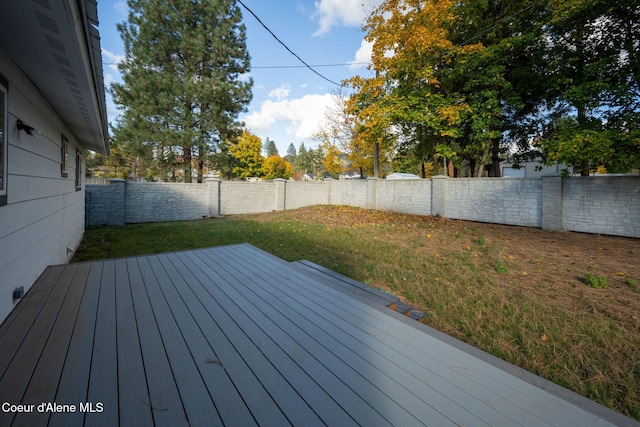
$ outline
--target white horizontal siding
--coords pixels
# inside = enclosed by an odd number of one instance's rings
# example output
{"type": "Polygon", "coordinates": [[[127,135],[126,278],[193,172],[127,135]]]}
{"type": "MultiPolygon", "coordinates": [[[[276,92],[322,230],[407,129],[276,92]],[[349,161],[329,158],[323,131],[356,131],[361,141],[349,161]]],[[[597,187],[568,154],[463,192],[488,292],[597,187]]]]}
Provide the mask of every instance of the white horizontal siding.
{"type": "Polygon", "coordinates": [[[27,291],[47,265],[66,263],[68,259],[67,248],[75,249],[80,242],[84,228],[84,191],[76,191],[75,178],[75,153],[82,148],[75,137],[33,84],[4,53],[0,50],[0,73],[9,81],[8,96],[9,123],[8,134],[7,206],[0,206],[0,321],[4,319],[14,307],[13,290],[21,285],[27,291]],[[61,144],[62,133],[69,139],[68,173],[66,179],[61,176],[61,144]],[[35,128],[33,137],[17,130],[16,123],[18,119],[35,128]]]}

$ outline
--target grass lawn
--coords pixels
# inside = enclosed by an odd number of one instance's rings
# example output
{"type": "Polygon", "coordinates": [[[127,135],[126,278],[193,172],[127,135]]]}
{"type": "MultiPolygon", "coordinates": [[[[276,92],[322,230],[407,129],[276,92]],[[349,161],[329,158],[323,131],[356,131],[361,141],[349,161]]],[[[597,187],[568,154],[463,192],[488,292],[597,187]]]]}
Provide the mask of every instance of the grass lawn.
{"type": "Polygon", "coordinates": [[[334,206],[318,206],[298,210],[181,222],[90,228],[73,261],[80,261],[154,253],[247,242],[289,261],[306,259],[397,295],[426,312],[424,323],[640,421],[640,239],[635,239],[562,232],[407,215],[334,206]]]}

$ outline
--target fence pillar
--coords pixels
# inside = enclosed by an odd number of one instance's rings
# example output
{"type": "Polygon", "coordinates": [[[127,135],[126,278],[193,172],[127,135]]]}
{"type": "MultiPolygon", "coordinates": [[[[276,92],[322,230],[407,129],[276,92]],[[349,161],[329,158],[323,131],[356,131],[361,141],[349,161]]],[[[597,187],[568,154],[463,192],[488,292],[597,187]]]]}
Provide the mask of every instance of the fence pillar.
{"type": "Polygon", "coordinates": [[[563,182],[563,178],[560,176],[546,176],[542,178],[542,212],[541,225],[542,229],[553,230],[563,230],[563,182]]]}
{"type": "Polygon", "coordinates": [[[208,187],[208,194],[209,216],[212,217],[216,217],[221,215],[220,197],[221,191],[221,180],[214,178],[207,178],[205,181],[208,187]]]}
{"type": "Polygon", "coordinates": [[[367,180],[367,190],[366,209],[377,209],[377,184],[378,178],[374,177],[368,177],[367,180]]]}
{"type": "Polygon", "coordinates": [[[439,215],[444,218],[446,218],[446,194],[448,182],[449,178],[447,176],[439,175],[431,178],[431,182],[432,186],[431,191],[431,215],[439,215]]]}
{"type": "Polygon", "coordinates": [[[275,210],[279,211],[280,210],[286,210],[286,186],[287,180],[280,178],[274,180],[275,186],[275,210]]]}
{"type": "Polygon", "coordinates": [[[108,225],[125,225],[125,189],[126,183],[125,179],[115,178],[110,180],[110,200],[108,210],[109,210],[108,225]]]}

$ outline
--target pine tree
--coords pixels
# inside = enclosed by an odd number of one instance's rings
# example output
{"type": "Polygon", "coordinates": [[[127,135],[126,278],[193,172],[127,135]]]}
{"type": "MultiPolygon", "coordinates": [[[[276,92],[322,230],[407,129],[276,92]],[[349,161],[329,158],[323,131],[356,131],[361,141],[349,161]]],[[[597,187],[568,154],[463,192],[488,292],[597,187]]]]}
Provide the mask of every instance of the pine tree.
{"type": "Polygon", "coordinates": [[[284,158],[286,161],[292,164],[297,156],[297,151],[293,143],[290,143],[290,144],[287,150],[287,153],[284,158]]]}
{"type": "Polygon", "coordinates": [[[123,83],[111,86],[115,102],[121,106],[122,114],[113,131],[118,140],[154,146],[158,163],[173,161],[184,173],[184,182],[191,182],[192,169],[197,168],[199,182],[207,160],[225,141],[235,138],[241,130],[237,117],[250,101],[252,80],[243,78],[249,69],[249,56],[246,49],[246,37],[241,12],[235,0],[127,0],[130,10],[128,21],[117,26],[125,45],[126,59],[118,66],[123,75],[123,83]]]}
{"type": "Polygon", "coordinates": [[[267,137],[265,140],[264,145],[264,149],[267,158],[274,156],[279,156],[279,155],[275,142],[267,137]]]}

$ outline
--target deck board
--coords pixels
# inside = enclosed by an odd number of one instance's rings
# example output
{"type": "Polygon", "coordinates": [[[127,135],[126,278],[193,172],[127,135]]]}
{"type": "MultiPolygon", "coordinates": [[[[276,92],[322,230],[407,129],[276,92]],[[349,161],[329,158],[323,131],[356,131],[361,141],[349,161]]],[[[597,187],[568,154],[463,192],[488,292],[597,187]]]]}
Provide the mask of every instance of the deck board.
{"type": "MultiPolygon", "coordinates": [[[[73,329],[76,319],[79,305],[83,295],[84,286],[91,266],[85,264],[78,267],[71,282],[71,285],[62,304],[35,369],[32,377],[22,399],[25,402],[37,403],[55,401],[56,392],[58,387],[73,329]]],[[[14,425],[34,426],[25,414],[17,414],[14,425]]],[[[44,418],[41,425],[46,425],[44,418]]]]}
{"type": "Polygon", "coordinates": [[[185,268],[181,265],[174,265],[166,255],[159,255],[156,261],[155,270],[163,269],[167,275],[168,280],[162,282],[162,291],[192,356],[223,424],[230,424],[234,423],[245,426],[257,425],[246,405],[236,405],[242,398],[228,376],[224,367],[224,363],[220,364],[215,362],[222,360],[215,350],[216,342],[209,343],[193,316],[190,309],[184,302],[182,295],[188,286],[178,271],[185,268]]]}
{"type": "MultiPolygon", "coordinates": [[[[276,342],[282,351],[288,355],[327,395],[332,396],[336,404],[348,402],[348,407],[342,407],[345,412],[366,425],[392,425],[391,421],[378,412],[378,407],[368,404],[376,400],[370,385],[362,377],[352,370],[341,360],[321,345],[285,315],[279,312],[278,308],[268,303],[273,299],[259,286],[249,286],[254,284],[253,277],[246,276],[249,267],[248,263],[243,271],[227,271],[230,275],[226,280],[233,285],[234,298],[243,302],[245,315],[255,321],[257,327],[276,342]],[[244,299],[240,300],[240,294],[244,299]]],[[[217,265],[219,270],[227,269],[229,265],[233,265],[233,261],[224,262],[225,258],[218,258],[221,262],[217,265]]],[[[405,419],[395,425],[412,425],[416,423],[416,419],[410,416],[411,420],[405,419]]],[[[387,407],[394,403],[389,402],[387,407]]]]}
{"type": "MultiPolygon", "coordinates": [[[[252,264],[247,264],[239,276],[241,283],[265,283],[251,287],[251,291],[243,294],[253,294],[252,301],[256,306],[269,307],[269,318],[278,325],[290,337],[295,337],[296,344],[305,349],[309,356],[330,368],[332,374],[346,383],[364,404],[360,410],[371,415],[377,413],[384,419],[372,419],[367,421],[377,425],[385,422],[395,425],[421,425],[420,419],[429,419],[435,422],[451,422],[438,412],[416,396],[395,379],[381,371],[373,364],[368,362],[369,353],[358,353],[350,349],[348,343],[352,338],[347,336],[343,343],[333,334],[339,331],[324,319],[318,317],[316,322],[309,320],[310,309],[282,292],[277,292],[277,288],[283,285],[282,281],[266,275],[262,269],[254,270],[252,264]],[[401,406],[410,404],[415,411],[405,409],[401,406]],[[383,406],[374,403],[385,401],[383,406]],[[374,375],[377,381],[369,380],[374,375]],[[259,277],[264,280],[255,281],[259,277]]],[[[209,261],[229,264],[242,261],[238,258],[233,259],[223,255],[209,261]]],[[[349,410],[360,420],[367,419],[354,411],[353,398],[343,400],[349,403],[349,410]]],[[[327,372],[316,374],[317,382],[322,382],[327,372]]]]}
{"type": "Polygon", "coordinates": [[[222,425],[221,421],[198,369],[180,330],[177,325],[170,308],[162,292],[161,283],[169,280],[165,273],[158,265],[155,257],[140,258],[140,265],[142,269],[144,281],[168,358],[173,374],[189,424],[194,425],[222,425]]]}
{"type": "MultiPolygon", "coordinates": [[[[335,400],[336,396],[328,395],[298,364],[295,358],[290,356],[272,336],[276,331],[266,314],[251,305],[236,288],[242,284],[224,269],[211,269],[203,259],[195,260],[194,266],[213,280],[207,281],[206,277],[200,276],[203,281],[215,295],[224,309],[230,314],[242,331],[267,358],[277,372],[271,372],[267,374],[281,375],[289,385],[284,389],[294,389],[317,416],[321,417],[322,421],[328,425],[356,425],[355,421],[335,400]]],[[[261,371],[252,371],[260,375],[261,371]]]]}
{"type": "MultiPolygon", "coordinates": [[[[0,380],[0,402],[21,402],[27,404],[36,404],[40,402],[25,401],[24,395],[40,357],[46,344],[69,287],[67,286],[54,286],[46,302],[35,318],[32,326],[22,342],[13,359],[0,380]]],[[[64,269],[57,282],[71,282],[78,266],[71,266],[64,269]]],[[[15,414],[0,411],[0,425],[8,425],[13,422],[15,414]]]]}
{"type": "Polygon", "coordinates": [[[109,260],[103,263],[99,301],[98,305],[88,388],[87,402],[96,403],[101,402],[104,406],[102,413],[85,413],[85,423],[94,426],[110,426],[117,425],[119,417],[118,394],[118,371],[116,323],[115,268],[115,261],[109,260]]]}
{"type": "Polygon", "coordinates": [[[0,328],[0,402],[27,403],[102,404],[103,412],[9,413],[0,411],[0,425],[78,426],[113,425],[160,426],[273,425],[373,425],[574,426],[640,425],[632,420],[542,380],[392,311],[367,296],[365,285],[354,283],[362,292],[350,293],[323,281],[323,275],[313,274],[247,244],[51,267],[47,269],[0,328]]]}
{"type": "MultiPolygon", "coordinates": [[[[250,425],[259,420],[269,420],[274,425],[286,426],[289,421],[257,378],[243,358],[242,354],[234,346],[226,334],[232,334],[232,330],[220,328],[220,324],[226,320],[220,319],[220,306],[216,304],[206,304],[198,298],[194,287],[201,288],[202,284],[192,274],[177,254],[171,254],[163,258],[167,261],[164,265],[172,264],[175,273],[180,272],[180,277],[173,282],[177,285],[182,284],[182,291],[180,296],[188,307],[194,322],[199,328],[210,349],[210,353],[202,355],[211,370],[215,372],[225,372],[227,376],[224,380],[227,385],[233,388],[233,392],[227,398],[241,395],[247,407],[247,413],[243,412],[244,419],[239,418],[237,413],[225,413],[221,418],[242,421],[242,425],[250,425]]],[[[220,400],[218,407],[223,406],[222,411],[227,411],[234,406],[228,403],[225,409],[224,400],[220,400]]]]}
{"type": "MultiPolygon", "coordinates": [[[[147,292],[147,285],[143,279],[142,267],[139,259],[129,258],[127,262],[131,282],[138,285],[130,287],[136,314],[136,321],[147,381],[148,391],[148,400],[144,403],[151,409],[155,426],[188,426],[187,418],[171,367],[168,357],[147,292]]],[[[148,270],[147,275],[152,274],[148,270]]]]}
{"type": "Polygon", "coordinates": [[[133,302],[131,288],[141,286],[140,276],[135,274],[131,265],[123,259],[116,261],[116,274],[115,278],[116,292],[116,315],[117,361],[123,360],[127,363],[118,363],[118,384],[127,383],[127,387],[119,387],[118,403],[120,425],[142,426],[151,424],[153,420],[151,410],[144,366],[137,326],[136,312],[133,302]]]}
{"type": "MultiPolygon", "coordinates": [[[[190,284],[195,298],[207,309],[208,313],[215,313],[215,322],[222,330],[233,349],[229,349],[228,358],[221,354],[221,360],[230,370],[238,382],[242,383],[244,380],[255,381],[262,386],[269,399],[264,401],[259,400],[265,396],[259,388],[252,389],[246,396],[246,401],[251,403],[258,398],[258,405],[271,404],[270,400],[280,409],[289,422],[295,425],[324,425],[296,390],[291,391],[291,386],[284,377],[262,351],[260,344],[256,345],[242,329],[232,315],[238,313],[242,318],[242,311],[235,311],[231,302],[226,300],[223,294],[218,294],[215,289],[209,282],[217,277],[213,274],[207,275],[205,271],[198,268],[191,258],[185,254],[175,254],[185,263],[191,276],[190,284]],[[231,365],[227,360],[234,360],[231,365]],[[243,360],[237,359],[235,353],[243,360]],[[253,393],[261,393],[255,397],[253,393]],[[244,370],[245,365],[248,369],[244,370]]],[[[255,414],[259,413],[259,409],[255,409],[255,414]]],[[[261,420],[268,420],[271,418],[261,418],[261,420]]],[[[273,419],[278,422],[278,417],[273,419]]]]}
{"type": "MultiPolygon", "coordinates": [[[[79,305],[76,320],[57,391],[55,401],[65,404],[78,404],[82,402],[87,402],[87,397],[92,354],[100,290],[100,285],[102,274],[102,263],[87,264],[90,268],[82,300],[79,305]]],[[[62,412],[50,414],[49,426],[56,427],[62,427],[83,424],[84,414],[78,411],[73,412],[62,412]]]]}

